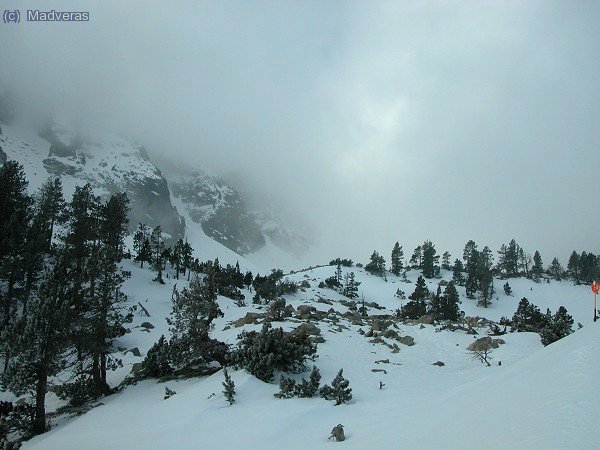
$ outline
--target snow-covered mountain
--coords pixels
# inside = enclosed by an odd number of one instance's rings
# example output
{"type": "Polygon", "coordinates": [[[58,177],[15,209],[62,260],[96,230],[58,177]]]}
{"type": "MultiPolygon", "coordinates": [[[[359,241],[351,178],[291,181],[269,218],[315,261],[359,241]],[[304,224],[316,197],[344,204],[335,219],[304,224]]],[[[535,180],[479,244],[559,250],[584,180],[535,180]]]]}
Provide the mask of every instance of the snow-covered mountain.
{"type": "MultiPolygon", "coordinates": [[[[258,257],[259,264],[266,264],[265,269],[270,269],[275,260],[296,261],[308,247],[308,240],[284,224],[282,219],[273,212],[249,211],[241,194],[222,179],[199,169],[173,169],[170,165],[166,174],[152,160],[142,145],[124,136],[107,131],[83,130],[68,123],[55,120],[36,128],[16,123],[9,125],[0,120],[0,162],[9,158],[23,164],[32,194],[50,176],[61,176],[66,199],[70,199],[75,187],[90,183],[96,194],[105,197],[116,192],[126,192],[130,200],[130,230],[135,229],[140,222],[153,227],[160,225],[170,241],[184,236],[189,240],[202,234],[240,255],[246,255],[262,251],[258,257]],[[268,259],[260,256],[265,253],[269,254],[268,259]]],[[[1,109],[2,116],[8,122],[11,114],[1,109]]],[[[212,255],[208,250],[204,257],[212,255]]]]}
{"type": "Polygon", "coordinates": [[[130,200],[130,228],[134,229],[140,221],[151,226],[160,225],[171,238],[183,237],[185,230],[185,223],[172,204],[167,183],[161,172],[150,160],[143,146],[125,137],[112,133],[79,132],[67,125],[54,122],[37,131],[24,126],[1,124],[0,144],[6,157],[17,161],[23,165],[30,184],[30,189],[33,193],[49,176],[59,176],[62,180],[65,198],[69,199],[73,194],[75,187],[90,183],[96,194],[105,197],[116,192],[126,192],[130,200]]]}

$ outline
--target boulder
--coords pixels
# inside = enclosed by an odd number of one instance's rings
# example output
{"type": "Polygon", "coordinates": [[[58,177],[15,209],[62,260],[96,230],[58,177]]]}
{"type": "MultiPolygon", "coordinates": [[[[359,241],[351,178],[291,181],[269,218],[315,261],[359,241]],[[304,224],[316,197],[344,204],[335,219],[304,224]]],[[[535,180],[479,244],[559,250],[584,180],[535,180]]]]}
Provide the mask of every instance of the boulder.
{"type": "Polygon", "coordinates": [[[308,305],[299,305],[296,311],[298,317],[303,318],[310,318],[312,314],[316,314],[317,310],[314,306],[308,305]]]}
{"type": "Polygon", "coordinates": [[[302,333],[302,332],[310,336],[316,336],[321,334],[320,330],[315,324],[311,323],[303,323],[295,329],[293,331],[294,334],[302,333]]]}
{"type": "Polygon", "coordinates": [[[147,329],[151,329],[155,328],[154,325],[149,322],[143,322],[140,326],[147,329]]]}
{"type": "Polygon", "coordinates": [[[446,365],[445,364],[445,363],[441,361],[438,361],[432,364],[433,365],[441,367],[446,365]]]}
{"type": "Polygon", "coordinates": [[[131,373],[134,374],[135,374],[141,371],[143,367],[143,363],[139,362],[140,363],[134,363],[132,366],[131,373]]]}
{"type": "Polygon", "coordinates": [[[417,323],[422,324],[433,324],[434,320],[433,319],[433,315],[424,315],[418,318],[417,323]]]}
{"type": "Polygon", "coordinates": [[[382,343],[386,343],[379,337],[377,337],[369,341],[370,343],[375,344],[382,343]]]}
{"type": "Polygon", "coordinates": [[[390,324],[381,320],[374,320],[372,324],[372,330],[375,331],[383,331],[387,329],[389,325],[390,324]]]}
{"type": "Polygon", "coordinates": [[[289,304],[285,306],[283,315],[285,316],[283,317],[290,317],[294,314],[295,310],[293,306],[290,304],[289,304]]]}
{"type": "Polygon", "coordinates": [[[498,345],[505,344],[505,341],[504,340],[500,338],[495,338],[497,339],[493,339],[493,343],[498,344],[498,345]]]}
{"type": "Polygon", "coordinates": [[[383,334],[384,337],[392,339],[397,339],[400,337],[398,333],[394,330],[390,329],[387,329],[383,334]]]}
{"type": "Polygon", "coordinates": [[[239,319],[235,322],[235,327],[239,328],[245,325],[253,324],[257,324],[258,320],[261,316],[261,314],[252,312],[248,312],[245,317],[243,317],[239,319]]]}
{"type": "Polygon", "coordinates": [[[493,338],[486,336],[476,340],[470,344],[467,348],[467,350],[472,351],[483,351],[498,348],[499,344],[494,342],[493,338]]]}
{"type": "Polygon", "coordinates": [[[401,343],[408,346],[412,346],[415,344],[414,340],[415,339],[410,336],[404,336],[397,339],[399,343],[401,343]]]}
{"type": "Polygon", "coordinates": [[[139,349],[137,348],[139,347],[135,347],[125,351],[125,355],[126,354],[130,352],[135,356],[137,357],[141,357],[141,354],[139,349]]]}

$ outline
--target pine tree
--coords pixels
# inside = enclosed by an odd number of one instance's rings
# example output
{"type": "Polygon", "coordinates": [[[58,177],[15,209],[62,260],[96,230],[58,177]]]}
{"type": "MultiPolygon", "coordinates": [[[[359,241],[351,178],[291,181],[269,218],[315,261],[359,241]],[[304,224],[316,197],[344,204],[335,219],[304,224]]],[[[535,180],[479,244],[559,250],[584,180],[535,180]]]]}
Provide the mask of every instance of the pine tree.
{"type": "Polygon", "coordinates": [[[398,277],[403,269],[403,258],[404,256],[402,246],[400,246],[398,242],[396,242],[392,251],[391,256],[391,272],[398,277]]]}
{"type": "Polygon", "coordinates": [[[342,270],[340,265],[338,263],[335,274],[335,279],[338,286],[341,286],[342,284],[342,270]]]}
{"type": "Polygon", "coordinates": [[[365,269],[372,274],[384,277],[385,275],[385,259],[375,250],[370,257],[370,262],[365,265],[365,269]]]}
{"type": "Polygon", "coordinates": [[[224,388],[223,393],[231,406],[235,401],[234,394],[235,396],[235,385],[228,372],[226,367],[224,367],[223,372],[225,380],[222,384],[224,388]]]}
{"type": "Polygon", "coordinates": [[[445,251],[442,256],[442,269],[447,270],[451,270],[452,268],[450,264],[451,254],[447,251],[445,251]]]}
{"type": "Polygon", "coordinates": [[[288,399],[294,397],[297,393],[297,386],[295,380],[289,377],[282,375],[280,377],[279,385],[280,391],[273,395],[278,398],[288,399]]]}
{"type": "Polygon", "coordinates": [[[410,260],[409,263],[413,268],[417,268],[421,269],[422,267],[422,248],[419,244],[414,250],[410,260]]]}
{"type": "Polygon", "coordinates": [[[459,306],[460,302],[460,298],[455,286],[454,282],[450,282],[445,289],[442,297],[440,318],[443,320],[458,321],[461,315],[459,306]]]}
{"type": "Polygon", "coordinates": [[[533,260],[534,264],[532,268],[532,273],[534,281],[538,281],[542,275],[544,270],[543,268],[543,264],[542,259],[540,253],[536,250],[534,254],[533,260]]]}
{"type": "Polygon", "coordinates": [[[436,253],[435,246],[431,241],[427,240],[422,246],[422,266],[423,275],[427,278],[433,278],[436,273],[436,267],[440,257],[436,253]]]}
{"type": "Polygon", "coordinates": [[[13,161],[6,161],[0,169],[0,286],[0,300],[3,312],[2,328],[8,327],[15,313],[16,301],[16,285],[23,275],[24,265],[24,254],[27,241],[27,232],[30,221],[32,200],[27,193],[28,183],[21,165],[13,161]]]}
{"type": "Polygon", "coordinates": [[[507,282],[503,285],[503,289],[506,295],[509,296],[512,294],[512,289],[508,282],[507,282]]]}
{"type": "Polygon", "coordinates": [[[344,286],[342,291],[343,295],[349,298],[354,298],[358,297],[358,287],[361,283],[355,281],[355,276],[354,272],[344,274],[344,286]]]}
{"type": "Polygon", "coordinates": [[[562,266],[557,258],[553,258],[552,262],[549,268],[549,273],[553,276],[555,280],[560,281],[562,277],[564,271],[562,266]]]}
{"type": "Polygon", "coordinates": [[[426,303],[429,298],[430,293],[426,285],[425,279],[420,275],[417,280],[415,290],[409,297],[410,301],[400,309],[403,317],[410,319],[417,319],[426,314],[426,303]]]}
{"type": "Polygon", "coordinates": [[[334,379],[331,384],[332,391],[331,392],[332,397],[335,401],[336,406],[347,402],[352,399],[352,390],[349,386],[349,381],[343,377],[343,369],[340,370],[334,379]]]}
{"type": "Polygon", "coordinates": [[[467,298],[471,299],[475,298],[475,293],[479,290],[480,286],[479,279],[480,281],[480,253],[477,249],[477,246],[473,240],[469,240],[465,246],[463,253],[463,259],[465,263],[466,278],[465,285],[466,294],[467,298]]]}
{"type": "Polygon", "coordinates": [[[519,256],[521,249],[520,247],[513,238],[508,245],[503,244],[498,252],[499,256],[498,266],[499,270],[509,277],[513,277],[518,276],[519,270],[519,256]]]}
{"type": "Polygon", "coordinates": [[[568,262],[567,269],[569,276],[573,279],[576,284],[579,284],[580,279],[579,278],[579,256],[576,251],[573,251],[570,256],[568,262]]]}
{"type": "MultiPolygon", "coordinates": [[[[191,268],[193,260],[193,249],[191,245],[186,241],[182,248],[182,269],[185,276],[186,269],[188,272],[188,281],[190,280],[191,272],[191,268]]],[[[238,267],[239,269],[239,264],[238,267]]]]}
{"type": "Polygon", "coordinates": [[[151,231],[149,227],[145,224],[139,223],[138,227],[134,235],[133,240],[133,248],[136,253],[135,260],[140,262],[140,268],[143,268],[144,262],[148,262],[151,261],[152,255],[152,251],[149,240],[151,231]]]}
{"type": "Polygon", "coordinates": [[[143,362],[142,363],[141,378],[158,378],[170,375],[173,373],[173,369],[171,365],[170,350],[169,344],[162,334],[158,341],[149,349],[143,362]]]}
{"type": "Polygon", "coordinates": [[[128,198],[123,194],[113,194],[107,202],[100,209],[98,238],[99,244],[92,252],[88,264],[88,271],[90,275],[90,288],[86,296],[85,343],[90,359],[91,368],[89,369],[94,385],[94,396],[106,395],[111,391],[107,381],[107,371],[116,369],[120,365],[120,361],[115,359],[111,355],[111,349],[115,339],[124,335],[126,331],[124,325],[132,320],[132,316],[123,313],[123,305],[127,298],[121,290],[122,285],[128,275],[119,265],[123,255],[123,242],[127,228],[128,198]]]}
{"type": "Polygon", "coordinates": [[[463,263],[458,259],[456,259],[454,263],[453,270],[453,275],[452,279],[455,284],[460,286],[464,285],[465,280],[463,275],[464,269],[463,263]]]}
{"type": "Polygon", "coordinates": [[[193,278],[189,285],[180,292],[174,289],[171,317],[167,319],[172,335],[170,343],[172,360],[179,367],[196,366],[200,364],[204,364],[214,360],[223,360],[221,352],[225,349],[222,344],[211,339],[209,335],[214,318],[224,316],[217,303],[216,289],[213,275],[206,275],[202,282],[198,276],[193,278]]]}
{"type": "Polygon", "coordinates": [[[66,220],[66,204],[63,197],[62,190],[62,184],[60,178],[56,177],[48,179],[41,187],[36,200],[36,212],[41,225],[39,232],[43,235],[44,251],[49,252],[51,247],[54,229],[56,224],[63,224],[66,220]]]}
{"type": "Polygon", "coordinates": [[[165,244],[162,235],[162,230],[160,225],[153,229],[150,238],[150,245],[152,253],[152,269],[156,271],[157,275],[154,280],[155,281],[161,284],[165,284],[162,276],[163,270],[163,261],[165,248],[165,244]]]}
{"type": "Polygon", "coordinates": [[[10,335],[9,345],[13,362],[2,375],[2,386],[17,395],[29,394],[35,411],[30,430],[31,434],[41,434],[47,430],[45,402],[49,377],[53,377],[69,365],[64,353],[69,346],[69,336],[73,311],[67,294],[69,275],[65,258],[61,253],[54,265],[46,268],[42,281],[36,295],[32,298],[27,316],[21,317],[18,322],[12,325],[13,329],[10,335]]]}
{"type": "Polygon", "coordinates": [[[526,254],[522,247],[519,250],[519,254],[518,259],[520,268],[527,278],[531,277],[530,276],[530,272],[529,270],[531,266],[531,256],[528,254],[526,254]]]}
{"type": "Polygon", "coordinates": [[[430,297],[429,304],[429,309],[428,313],[432,315],[435,320],[439,320],[443,318],[443,301],[441,289],[441,286],[438,285],[437,289],[435,294],[430,297]]]}

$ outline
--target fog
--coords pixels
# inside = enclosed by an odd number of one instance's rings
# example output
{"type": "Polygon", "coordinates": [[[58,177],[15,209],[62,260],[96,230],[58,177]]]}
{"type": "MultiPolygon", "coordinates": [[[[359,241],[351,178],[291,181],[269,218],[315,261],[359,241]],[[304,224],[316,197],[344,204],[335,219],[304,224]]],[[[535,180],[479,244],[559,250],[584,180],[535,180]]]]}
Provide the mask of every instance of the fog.
{"type": "MultiPolygon", "coordinates": [[[[246,192],[252,205],[275,204],[285,208],[292,220],[315,233],[316,246],[309,256],[317,263],[338,256],[366,261],[375,248],[388,257],[394,242],[399,241],[408,254],[427,238],[434,242],[439,253],[449,249],[455,258],[469,238],[494,250],[514,237],[530,254],[539,249],[546,265],[557,255],[564,264],[572,249],[600,252],[598,225],[600,221],[600,82],[600,3],[592,1],[419,2],[313,1],[131,1],[43,2],[44,8],[68,11],[90,11],[89,23],[0,23],[0,81],[14,89],[18,103],[43,111],[57,111],[90,124],[117,129],[142,142],[153,155],[213,170],[246,192]]],[[[3,1],[3,8],[41,7],[40,1],[3,1]]]]}

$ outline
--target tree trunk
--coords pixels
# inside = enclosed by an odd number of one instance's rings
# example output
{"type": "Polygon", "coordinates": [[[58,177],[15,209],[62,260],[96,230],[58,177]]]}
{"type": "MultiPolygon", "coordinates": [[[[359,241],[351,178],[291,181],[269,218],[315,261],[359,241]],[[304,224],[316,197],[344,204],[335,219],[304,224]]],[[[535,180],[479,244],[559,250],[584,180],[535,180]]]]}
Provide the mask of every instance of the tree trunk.
{"type": "Polygon", "coordinates": [[[44,433],[46,430],[45,396],[47,391],[47,368],[45,363],[42,363],[39,370],[36,388],[35,414],[32,432],[36,435],[44,433]]]}

